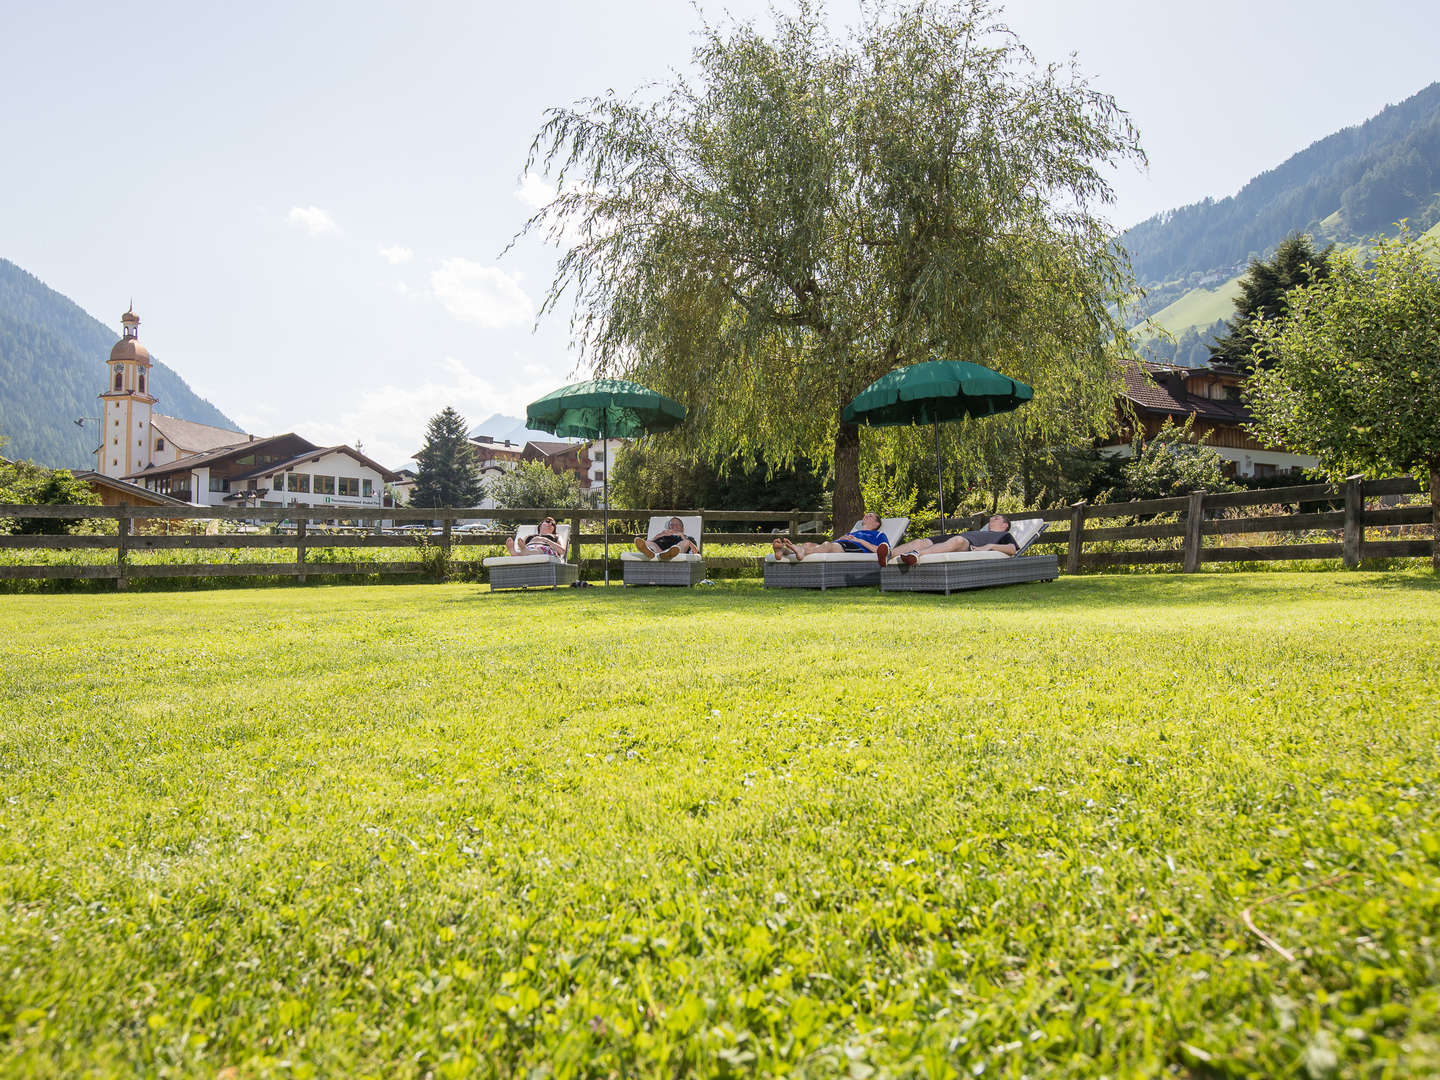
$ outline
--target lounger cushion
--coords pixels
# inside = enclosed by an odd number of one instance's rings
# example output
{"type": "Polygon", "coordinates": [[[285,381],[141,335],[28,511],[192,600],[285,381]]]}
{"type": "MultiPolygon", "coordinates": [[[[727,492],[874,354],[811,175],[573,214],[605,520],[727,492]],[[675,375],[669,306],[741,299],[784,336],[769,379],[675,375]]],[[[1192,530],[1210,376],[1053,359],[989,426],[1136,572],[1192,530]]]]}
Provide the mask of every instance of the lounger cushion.
{"type": "Polygon", "coordinates": [[[955,562],[962,562],[985,561],[1012,558],[1004,553],[992,550],[980,551],[948,552],[934,554],[918,555],[917,564],[933,564],[955,562]]]}
{"type": "Polygon", "coordinates": [[[493,556],[485,558],[481,564],[486,567],[538,565],[547,563],[564,564],[566,560],[556,556],[537,554],[518,556],[493,556]]]}

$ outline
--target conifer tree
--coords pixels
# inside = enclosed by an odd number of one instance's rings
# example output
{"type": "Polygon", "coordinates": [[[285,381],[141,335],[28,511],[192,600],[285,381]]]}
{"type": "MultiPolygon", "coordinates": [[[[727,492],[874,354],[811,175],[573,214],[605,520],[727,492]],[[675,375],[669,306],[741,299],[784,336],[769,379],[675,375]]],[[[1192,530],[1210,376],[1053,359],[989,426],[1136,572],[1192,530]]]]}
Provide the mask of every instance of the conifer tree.
{"type": "Polygon", "coordinates": [[[464,418],[452,407],[447,407],[427,423],[425,445],[416,459],[418,463],[417,476],[411,499],[411,505],[422,507],[467,507],[477,504],[484,493],[477,474],[473,451],[468,438],[468,426],[464,418]]]}
{"type": "Polygon", "coordinates": [[[1239,284],[1241,294],[1236,301],[1236,315],[1226,323],[1227,333],[1216,340],[1210,351],[1210,362],[1242,367],[1269,363],[1266,354],[1251,355],[1257,340],[1255,324],[1261,318],[1275,319],[1285,314],[1285,294],[1292,288],[1324,279],[1328,272],[1327,258],[1332,248],[1316,253],[1308,236],[1296,233],[1289,236],[1279,244],[1269,260],[1252,259],[1239,284]]]}

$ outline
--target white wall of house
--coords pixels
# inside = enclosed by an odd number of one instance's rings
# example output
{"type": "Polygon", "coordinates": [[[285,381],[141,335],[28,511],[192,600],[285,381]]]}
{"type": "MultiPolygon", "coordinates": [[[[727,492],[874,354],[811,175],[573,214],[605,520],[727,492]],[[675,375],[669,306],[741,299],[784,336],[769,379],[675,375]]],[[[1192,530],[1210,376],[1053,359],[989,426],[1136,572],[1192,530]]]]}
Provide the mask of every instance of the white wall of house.
{"type": "Polygon", "coordinates": [[[623,445],[623,440],[617,439],[591,441],[588,445],[587,452],[589,460],[589,470],[583,482],[587,491],[599,491],[603,487],[607,471],[616,454],[623,445]]]}
{"type": "MultiPolygon", "coordinates": [[[[1314,468],[1318,463],[1318,458],[1283,451],[1244,449],[1217,446],[1213,448],[1222,460],[1234,462],[1236,466],[1235,475],[1245,477],[1256,476],[1258,465],[1260,473],[1276,473],[1301,472],[1314,468]]],[[[1128,458],[1133,454],[1130,443],[1120,443],[1099,448],[1099,452],[1113,457],[1128,458]]]]}
{"type": "Polygon", "coordinates": [[[262,502],[266,505],[295,505],[337,507],[380,507],[384,491],[384,480],[376,469],[340,452],[331,452],[314,461],[308,460],[282,473],[263,475],[254,481],[254,487],[271,490],[262,502]]]}

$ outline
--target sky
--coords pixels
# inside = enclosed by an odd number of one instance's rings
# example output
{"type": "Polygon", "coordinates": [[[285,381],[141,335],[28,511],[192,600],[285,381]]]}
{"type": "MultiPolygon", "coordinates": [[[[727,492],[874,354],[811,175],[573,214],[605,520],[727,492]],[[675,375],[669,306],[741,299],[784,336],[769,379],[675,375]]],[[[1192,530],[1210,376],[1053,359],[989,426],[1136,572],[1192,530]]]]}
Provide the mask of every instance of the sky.
{"type": "MultiPolygon", "coordinates": [[[[686,68],[700,16],[685,0],[505,4],[436,0],[219,4],[0,0],[0,146],[0,252],[119,331],[119,317],[133,298],[143,343],[249,433],[296,432],[322,445],[348,443],[397,468],[420,447],[427,418],[451,404],[474,423],[498,412],[523,417],[525,403],[583,376],[563,314],[536,321],[557,251],[529,238],[501,255],[547,189],[545,177],[524,174],[527,151],[547,109],[613,90],[624,95],[686,68]]],[[[1361,7],[1332,0],[1177,3],[1125,0],[1013,0],[1002,17],[1042,62],[1074,60],[1095,88],[1113,95],[1139,128],[1149,167],[1124,166],[1111,177],[1117,200],[1103,212],[1118,229],[1207,196],[1223,197],[1320,137],[1364,120],[1440,78],[1440,20],[1432,1],[1376,0],[1361,7]]],[[[708,17],[768,18],[765,0],[701,4],[708,17]]],[[[856,20],[860,0],[833,0],[828,16],[839,30],[856,20]]]]}

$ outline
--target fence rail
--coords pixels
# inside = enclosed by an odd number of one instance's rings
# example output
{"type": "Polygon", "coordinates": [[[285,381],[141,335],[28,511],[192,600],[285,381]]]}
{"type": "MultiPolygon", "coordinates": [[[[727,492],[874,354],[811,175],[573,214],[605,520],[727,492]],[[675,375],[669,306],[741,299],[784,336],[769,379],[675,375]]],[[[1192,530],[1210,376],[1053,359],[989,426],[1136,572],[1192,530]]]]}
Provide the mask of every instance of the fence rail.
{"type": "MultiPolygon", "coordinates": [[[[0,534],[0,550],[112,551],[113,562],[86,565],[0,564],[0,579],[63,580],[87,579],[114,580],[120,590],[132,579],[270,576],[289,577],[303,583],[311,576],[426,574],[445,564],[457,549],[501,544],[511,529],[457,530],[461,521],[527,523],[549,515],[571,524],[569,559],[598,574],[604,560],[581,557],[581,547],[602,544],[606,538],[592,512],[571,509],[381,508],[88,507],[0,505],[0,519],[115,520],[116,535],[0,534]],[[131,561],[137,552],[224,550],[294,550],[294,559],[269,562],[147,563],[131,561]],[[377,561],[315,561],[310,552],[333,549],[418,549],[417,558],[377,561]],[[273,525],[278,531],[264,534],[170,532],[175,526],[192,528],[197,521],[273,525]],[[166,533],[136,531],[136,523],[163,522],[166,533]],[[421,527],[416,531],[395,531],[407,524],[421,527]]],[[[1370,481],[1354,476],[1343,485],[1317,484],[1094,505],[1084,504],[1014,515],[1042,517],[1053,525],[1036,546],[1065,548],[1061,564],[1068,573],[1113,567],[1177,564],[1190,573],[1207,563],[1339,558],[1351,568],[1365,558],[1435,556],[1437,537],[1367,538],[1366,531],[1434,526],[1431,507],[1367,505],[1381,499],[1417,493],[1421,487],[1409,476],[1370,481]],[[1294,543],[1206,544],[1208,538],[1293,534],[1294,543]],[[1086,550],[1087,545],[1174,539],[1177,545],[1133,550],[1086,550]],[[1224,516],[1224,512],[1259,506],[1296,507],[1289,513],[1224,516]],[[1175,514],[1173,521],[1135,520],[1175,514]]],[[[763,543],[780,534],[798,541],[824,524],[824,512],[797,510],[685,510],[673,514],[701,517],[701,545],[763,543]]],[[[649,517],[672,511],[613,511],[611,523],[612,564],[649,517]]],[[[759,557],[708,557],[707,565],[720,569],[755,567],[759,557]]],[[[946,531],[976,527],[985,515],[944,521],[946,531]]]]}

